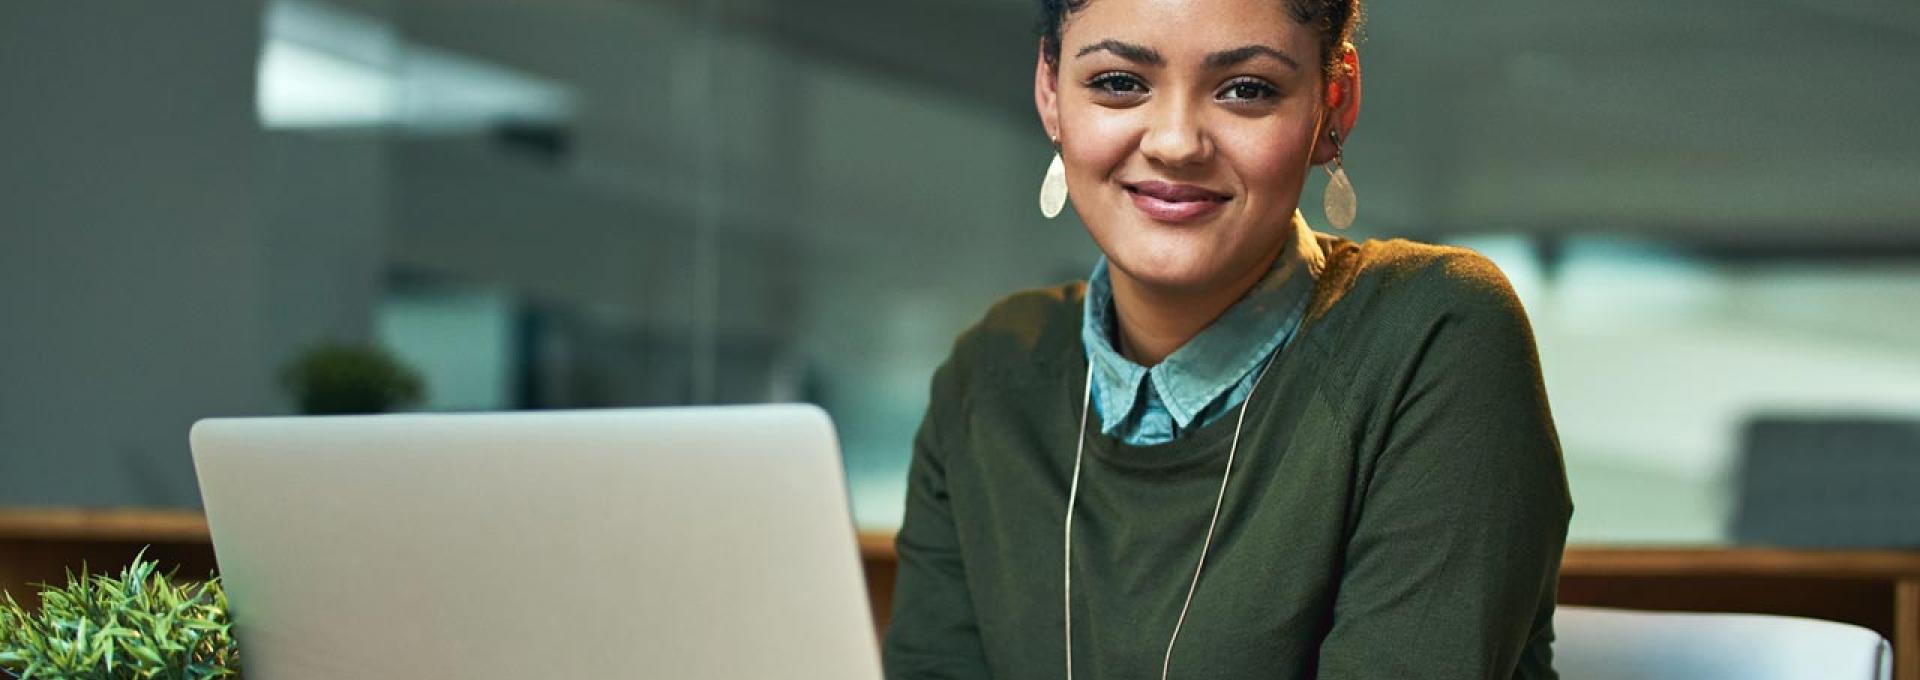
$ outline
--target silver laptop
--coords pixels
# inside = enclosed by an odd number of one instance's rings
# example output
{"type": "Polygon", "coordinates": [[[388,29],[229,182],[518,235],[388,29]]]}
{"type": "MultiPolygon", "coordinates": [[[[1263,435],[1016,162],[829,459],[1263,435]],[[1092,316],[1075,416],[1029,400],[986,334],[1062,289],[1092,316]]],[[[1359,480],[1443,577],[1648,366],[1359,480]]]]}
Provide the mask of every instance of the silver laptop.
{"type": "Polygon", "coordinates": [[[588,678],[879,680],[881,671],[836,437],[826,413],[812,406],[776,405],[492,414],[206,419],[192,429],[192,449],[221,572],[226,581],[247,677],[252,680],[588,678]]]}

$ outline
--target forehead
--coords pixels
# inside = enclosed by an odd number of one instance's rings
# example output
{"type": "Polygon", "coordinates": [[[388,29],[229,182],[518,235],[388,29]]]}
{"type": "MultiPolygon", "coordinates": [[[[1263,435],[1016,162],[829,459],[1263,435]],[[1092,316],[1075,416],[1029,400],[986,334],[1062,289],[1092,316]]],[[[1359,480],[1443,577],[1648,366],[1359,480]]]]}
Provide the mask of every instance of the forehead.
{"type": "Polygon", "coordinates": [[[1078,47],[1112,38],[1153,48],[1174,58],[1251,44],[1266,44],[1310,60],[1318,51],[1318,40],[1312,28],[1295,20],[1286,0],[1093,0],[1066,18],[1061,31],[1064,54],[1071,56],[1078,47]]]}

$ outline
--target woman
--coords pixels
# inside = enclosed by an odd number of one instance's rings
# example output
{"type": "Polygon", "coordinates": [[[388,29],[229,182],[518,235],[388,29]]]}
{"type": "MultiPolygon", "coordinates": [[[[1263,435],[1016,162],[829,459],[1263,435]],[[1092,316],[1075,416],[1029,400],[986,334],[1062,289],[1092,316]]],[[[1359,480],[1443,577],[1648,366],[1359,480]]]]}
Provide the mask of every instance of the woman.
{"type": "MultiPolygon", "coordinates": [[[[1309,169],[1338,162],[1361,105],[1359,60],[1350,40],[1359,15],[1358,0],[1048,0],[1034,86],[1040,119],[1059,152],[1043,189],[1043,209],[1056,208],[1063,189],[1104,254],[1088,281],[1009,296],[962,336],[933,379],[931,405],[916,437],[886,660],[889,678],[1553,678],[1550,655],[1556,574],[1571,505],[1528,323],[1503,275],[1471,251],[1394,240],[1359,243],[1313,232],[1295,210],[1309,169]]],[[[1342,172],[1335,172],[1328,212],[1352,214],[1342,172]]]]}

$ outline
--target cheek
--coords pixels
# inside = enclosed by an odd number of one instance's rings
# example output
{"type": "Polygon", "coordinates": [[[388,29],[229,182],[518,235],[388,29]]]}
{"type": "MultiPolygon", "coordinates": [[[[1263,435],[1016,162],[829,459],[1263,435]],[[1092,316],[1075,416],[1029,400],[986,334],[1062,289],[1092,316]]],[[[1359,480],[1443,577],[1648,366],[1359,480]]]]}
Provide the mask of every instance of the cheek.
{"type": "Polygon", "coordinates": [[[1076,106],[1062,106],[1062,155],[1067,163],[1069,177],[1080,182],[1101,182],[1109,178],[1126,160],[1135,148],[1140,128],[1139,124],[1126,112],[1118,112],[1081,103],[1076,106]]]}
{"type": "Polygon", "coordinates": [[[1290,126],[1259,126],[1253,129],[1235,130],[1217,137],[1223,154],[1250,191],[1264,197],[1284,196],[1297,194],[1309,166],[1311,151],[1311,128],[1303,130],[1290,126]]]}

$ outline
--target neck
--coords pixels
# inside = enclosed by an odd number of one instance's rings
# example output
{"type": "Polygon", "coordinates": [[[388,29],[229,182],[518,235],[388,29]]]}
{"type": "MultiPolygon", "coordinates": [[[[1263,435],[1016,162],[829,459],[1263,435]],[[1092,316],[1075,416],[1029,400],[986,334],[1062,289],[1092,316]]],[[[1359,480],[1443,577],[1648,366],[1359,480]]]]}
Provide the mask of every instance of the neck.
{"type": "Polygon", "coordinates": [[[1145,368],[1155,366],[1201,332],[1241,298],[1265,276],[1284,247],[1260,259],[1259,264],[1224,284],[1201,289],[1172,289],[1153,286],[1137,280],[1113,266],[1109,267],[1120,354],[1145,368]]]}

